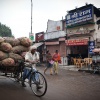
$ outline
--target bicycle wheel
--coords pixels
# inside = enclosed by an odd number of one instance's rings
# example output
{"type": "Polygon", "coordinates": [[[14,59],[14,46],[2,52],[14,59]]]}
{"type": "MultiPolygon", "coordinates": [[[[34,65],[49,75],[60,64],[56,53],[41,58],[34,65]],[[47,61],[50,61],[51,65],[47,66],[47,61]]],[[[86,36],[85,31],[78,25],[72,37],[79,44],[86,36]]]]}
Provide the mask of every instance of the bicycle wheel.
{"type": "Polygon", "coordinates": [[[36,96],[40,97],[44,95],[45,95],[45,94],[47,90],[47,82],[45,78],[40,72],[36,71],[37,72],[33,72],[31,75],[30,80],[30,86],[32,90],[32,91],[36,96]]]}

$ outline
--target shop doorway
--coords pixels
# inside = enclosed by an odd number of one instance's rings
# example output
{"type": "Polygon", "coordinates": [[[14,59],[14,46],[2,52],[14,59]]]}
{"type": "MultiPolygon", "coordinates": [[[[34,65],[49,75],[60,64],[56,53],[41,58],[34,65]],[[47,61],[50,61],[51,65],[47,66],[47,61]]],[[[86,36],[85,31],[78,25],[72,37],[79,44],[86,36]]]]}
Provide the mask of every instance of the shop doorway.
{"type": "Polygon", "coordinates": [[[77,57],[81,56],[81,58],[85,58],[88,57],[88,45],[83,45],[79,46],[71,46],[70,48],[71,52],[70,56],[73,57],[79,58],[77,57]]]}

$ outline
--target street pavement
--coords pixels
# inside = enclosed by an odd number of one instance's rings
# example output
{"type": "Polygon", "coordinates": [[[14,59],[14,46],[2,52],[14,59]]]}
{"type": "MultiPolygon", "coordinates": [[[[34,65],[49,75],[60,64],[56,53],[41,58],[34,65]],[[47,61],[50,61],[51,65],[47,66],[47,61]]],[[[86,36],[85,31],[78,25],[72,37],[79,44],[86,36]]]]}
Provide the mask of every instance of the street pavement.
{"type": "Polygon", "coordinates": [[[78,71],[80,69],[75,66],[73,65],[68,65],[62,66],[60,64],[59,68],[72,71],[78,71]]]}
{"type": "MultiPolygon", "coordinates": [[[[48,68],[47,72],[44,75],[47,81],[48,85],[47,93],[42,97],[40,98],[35,96],[32,92],[30,88],[26,82],[27,87],[23,88],[20,83],[14,82],[16,81],[12,78],[7,78],[3,76],[0,76],[0,100],[33,100],[99,100],[100,98],[100,75],[96,74],[87,73],[83,71],[83,72],[78,71],[78,68],[74,68],[76,67],[74,66],[70,65],[72,66],[59,66],[59,71],[58,75],[52,74],[54,75],[50,75],[50,72],[48,68]]],[[[45,65],[37,67],[37,69],[42,73],[43,73],[45,66],[43,66],[45,65]]]]}

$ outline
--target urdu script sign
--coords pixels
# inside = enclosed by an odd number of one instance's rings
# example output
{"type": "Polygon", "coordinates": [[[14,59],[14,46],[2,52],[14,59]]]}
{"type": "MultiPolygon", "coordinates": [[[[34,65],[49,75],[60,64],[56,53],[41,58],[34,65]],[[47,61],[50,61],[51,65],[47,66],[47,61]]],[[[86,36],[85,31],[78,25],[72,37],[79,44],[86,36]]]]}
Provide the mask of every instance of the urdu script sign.
{"type": "Polygon", "coordinates": [[[66,19],[66,25],[69,26],[81,23],[81,22],[85,22],[93,19],[93,12],[92,5],[91,7],[85,8],[81,10],[78,10],[75,12],[67,14],[66,19]]]}

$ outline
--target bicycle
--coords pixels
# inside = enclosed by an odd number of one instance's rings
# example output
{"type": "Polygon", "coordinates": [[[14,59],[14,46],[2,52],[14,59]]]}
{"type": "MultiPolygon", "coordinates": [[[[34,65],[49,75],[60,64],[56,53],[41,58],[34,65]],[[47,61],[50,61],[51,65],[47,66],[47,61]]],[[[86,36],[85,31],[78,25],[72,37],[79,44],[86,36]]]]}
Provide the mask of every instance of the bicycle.
{"type": "MultiPolygon", "coordinates": [[[[37,96],[39,97],[44,96],[47,90],[47,82],[45,78],[42,73],[41,73],[37,70],[33,71],[35,70],[31,67],[31,63],[28,67],[30,67],[30,71],[29,72],[25,78],[25,79],[28,78],[29,73],[30,75],[29,82],[28,82],[30,87],[31,87],[32,92],[37,96]],[[42,88],[38,88],[39,84],[41,87],[42,88]]],[[[22,76],[24,67],[26,67],[25,62],[23,61],[19,61],[19,65],[20,67],[17,71],[16,75],[16,79],[17,81],[22,83],[23,77],[22,76]]]]}

